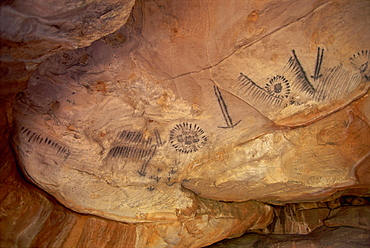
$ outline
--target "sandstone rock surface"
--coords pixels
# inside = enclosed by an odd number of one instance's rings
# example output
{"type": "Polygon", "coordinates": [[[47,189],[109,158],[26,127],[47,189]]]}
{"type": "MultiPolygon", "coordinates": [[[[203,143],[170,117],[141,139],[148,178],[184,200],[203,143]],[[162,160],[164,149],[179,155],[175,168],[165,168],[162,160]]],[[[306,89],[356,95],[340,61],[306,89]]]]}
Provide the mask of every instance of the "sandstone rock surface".
{"type": "Polygon", "coordinates": [[[131,11],[135,0],[119,1],[101,1],[97,0],[81,1],[52,1],[34,0],[25,2],[23,1],[15,0],[13,1],[5,1],[0,7],[2,22],[0,31],[2,42],[2,52],[11,58],[32,61],[52,52],[74,49],[87,46],[92,42],[115,31],[125,23],[131,11]]]}
{"type": "Polygon", "coordinates": [[[244,248],[285,247],[312,247],[316,248],[323,247],[332,247],[345,248],[350,247],[359,248],[368,247],[368,243],[370,239],[369,233],[365,230],[347,227],[332,228],[322,227],[311,233],[306,235],[278,235],[264,236],[256,234],[248,234],[236,240],[226,240],[208,247],[211,248],[227,247],[236,248],[244,248]]]}
{"type": "MultiPolygon", "coordinates": [[[[31,73],[50,55],[90,45],[94,41],[115,31],[121,27],[127,20],[135,1],[133,0],[122,1],[110,0],[105,1],[95,0],[82,1],[78,0],[74,1],[65,0],[55,1],[31,0],[27,1],[15,0],[1,2],[0,9],[0,16],[1,20],[0,31],[0,100],[3,101],[3,98],[13,98],[16,93],[23,90],[26,86],[31,73]]],[[[83,63],[83,59],[76,62],[83,63]]]]}
{"type": "MultiPolygon", "coordinates": [[[[139,35],[127,26],[119,31],[125,36],[131,34],[127,42],[117,45],[101,40],[89,47],[55,56],[42,65],[30,80],[28,88],[24,93],[19,94],[15,106],[15,145],[26,174],[37,184],[72,208],[81,211],[96,211],[119,216],[123,212],[126,218],[140,220],[141,213],[168,213],[168,219],[176,218],[175,208],[184,209],[192,206],[195,194],[208,199],[231,201],[244,201],[256,199],[272,202],[316,199],[329,194],[336,188],[360,184],[355,172],[357,165],[370,154],[370,133],[368,121],[352,103],[362,96],[364,103],[368,105],[367,91],[370,84],[366,65],[369,61],[369,50],[358,50],[367,44],[366,37],[360,36],[343,50],[336,49],[336,43],[325,44],[317,50],[316,73],[302,68],[314,54],[310,39],[314,32],[308,28],[315,24],[316,15],[324,18],[333,15],[340,19],[349,19],[355,22],[361,13],[360,6],[367,7],[364,1],[354,3],[346,2],[333,12],[324,11],[333,4],[328,1],[312,9],[308,13],[281,30],[276,31],[254,43],[242,46],[220,62],[197,73],[186,73],[186,61],[181,75],[161,80],[161,67],[156,68],[155,58],[167,55],[169,49],[153,56],[154,60],[149,68],[143,54],[148,55],[147,44],[169,43],[167,39],[157,35],[153,41],[144,41],[147,33],[145,21],[139,35]],[[281,58],[262,70],[258,63],[247,70],[260,71],[266,77],[280,67],[284,68],[279,75],[272,76],[264,88],[251,81],[248,76],[232,71],[243,71],[248,60],[242,57],[259,51],[262,62],[270,51],[269,46],[279,48],[276,55],[281,58]],[[285,34],[297,32],[302,29],[301,25],[305,25],[306,34],[300,34],[299,43],[307,42],[304,47],[292,38],[290,46],[300,51],[307,62],[299,60],[296,52],[285,55],[286,45],[280,45],[285,34]],[[241,95],[231,88],[234,83],[249,88],[242,91],[251,98],[241,95]],[[236,81],[225,77],[232,74],[242,78],[236,81]],[[356,13],[348,11],[349,7],[359,9],[356,13]],[[257,97],[261,97],[259,105],[253,104],[257,97]],[[268,38],[267,48],[260,49],[268,38]],[[150,203],[142,200],[151,197],[150,203]],[[182,186],[192,191],[183,191],[182,186]],[[304,92],[311,96],[302,97],[304,92]],[[313,91],[307,93],[306,87],[313,91]]],[[[345,39],[345,33],[354,23],[349,22],[337,28],[337,32],[330,34],[334,43],[345,39]]],[[[170,5],[164,10],[176,16],[180,8],[170,5]]],[[[143,16],[152,9],[160,7],[151,4],[144,4],[143,16]]],[[[151,20],[161,27],[166,24],[154,14],[151,20]]],[[[326,28],[334,28],[336,20],[325,22],[326,28]]],[[[329,35],[325,32],[320,37],[325,41],[329,35]]],[[[172,45],[184,48],[181,42],[172,45]]],[[[211,29],[217,29],[218,25],[211,25],[211,29]]],[[[176,56],[176,52],[169,52],[170,56],[176,56]]],[[[159,27],[160,34],[167,32],[159,27]]]]}
{"type": "MultiPolygon", "coordinates": [[[[89,246],[162,247],[202,247],[228,237],[237,237],[248,231],[273,234],[306,234],[322,228],[329,236],[320,236],[320,241],[302,241],[301,245],[328,245],[330,233],[336,235],[344,230],[319,227],[346,225],[368,229],[368,220],[347,221],[352,216],[367,216],[367,205],[338,209],[337,202],[328,201],[323,205],[321,201],[337,191],[369,194],[370,146],[370,67],[369,35],[367,31],[370,6],[368,1],[197,1],[163,1],[137,1],[127,25],[84,48],[62,52],[48,58],[28,79],[24,74],[22,82],[28,81],[27,89],[17,94],[6,125],[13,126],[12,144],[21,170],[27,178],[73,212],[67,210],[40,192],[28,189],[8,163],[4,165],[4,175],[13,174],[5,184],[1,204],[4,234],[1,245],[53,247],[89,246]],[[19,210],[12,214],[10,209],[19,199],[19,210]],[[317,201],[317,206],[298,202],[317,201]],[[288,206],[270,206],[293,203],[288,206]]],[[[85,3],[75,2],[65,10],[65,18],[77,21],[54,24],[61,17],[53,12],[32,20],[37,22],[29,34],[43,40],[44,53],[49,53],[58,44],[60,50],[86,46],[96,39],[115,30],[126,21],[134,1],[91,2],[85,3]],[[44,26],[59,27],[54,36],[56,43],[46,40],[44,26]],[[93,8],[78,15],[72,9],[93,8]],[[95,32],[103,23],[105,28],[95,32]],[[77,34],[84,31],[84,38],[77,34]]],[[[29,17],[35,9],[25,8],[26,14],[19,15],[18,0],[2,8],[10,18],[29,17]]],[[[7,51],[14,57],[38,63],[36,53],[11,48],[7,51]]],[[[5,39],[11,43],[19,37],[28,37],[28,32],[7,27],[5,34],[16,32],[5,39]]],[[[17,61],[11,70],[23,72],[24,68],[17,61]]],[[[368,238],[363,231],[355,232],[362,242],[368,238]]],[[[295,241],[288,240],[285,246],[295,246],[295,241]]]]}

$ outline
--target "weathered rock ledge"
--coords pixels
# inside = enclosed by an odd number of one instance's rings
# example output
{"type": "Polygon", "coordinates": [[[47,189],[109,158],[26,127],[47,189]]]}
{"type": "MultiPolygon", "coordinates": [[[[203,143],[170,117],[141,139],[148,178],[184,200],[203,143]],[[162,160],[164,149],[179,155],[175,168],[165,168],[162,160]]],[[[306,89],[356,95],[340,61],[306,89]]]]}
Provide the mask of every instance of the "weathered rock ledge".
{"type": "Polygon", "coordinates": [[[231,1],[136,1],[95,1],[50,2],[45,8],[43,1],[34,0],[33,5],[14,0],[0,5],[6,25],[2,25],[2,75],[1,108],[2,122],[1,153],[0,246],[27,247],[203,247],[224,239],[238,237],[248,232],[244,246],[324,246],[331,242],[360,247],[369,240],[370,152],[370,52],[368,26],[369,1],[231,1]],[[353,236],[344,241],[341,237],[345,231],[353,236]]]}

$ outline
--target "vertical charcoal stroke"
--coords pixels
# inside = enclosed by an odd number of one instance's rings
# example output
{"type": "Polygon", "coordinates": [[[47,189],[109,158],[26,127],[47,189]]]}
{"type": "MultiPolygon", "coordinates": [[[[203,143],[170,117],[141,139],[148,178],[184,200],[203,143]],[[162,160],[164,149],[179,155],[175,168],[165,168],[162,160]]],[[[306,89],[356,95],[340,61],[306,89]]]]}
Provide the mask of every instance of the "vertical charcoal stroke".
{"type": "Polygon", "coordinates": [[[148,157],[143,163],[140,170],[138,170],[139,175],[145,177],[146,175],[146,169],[150,161],[154,155],[156,151],[156,147],[157,146],[153,145],[150,150],[150,153],[148,157]]]}
{"type": "Polygon", "coordinates": [[[172,181],[172,176],[176,174],[179,171],[178,166],[181,163],[176,161],[172,164],[171,170],[168,171],[167,181],[166,179],[165,183],[169,186],[173,186],[177,181],[172,181]]]}
{"type": "Polygon", "coordinates": [[[158,130],[156,129],[155,128],[154,132],[156,140],[157,146],[159,147],[163,145],[164,143],[162,142],[160,134],[158,130]]]}
{"type": "Polygon", "coordinates": [[[306,93],[312,96],[316,91],[312,84],[310,82],[295,52],[295,50],[292,50],[293,56],[290,57],[287,63],[284,68],[284,74],[288,74],[292,75],[293,78],[292,87],[297,88],[297,89],[306,93]]]}
{"type": "Polygon", "coordinates": [[[137,144],[142,142],[143,140],[143,134],[140,132],[133,132],[125,130],[119,133],[118,134],[116,140],[119,141],[123,141],[127,143],[132,143],[137,144]]]}
{"type": "Polygon", "coordinates": [[[322,75],[323,74],[320,74],[321,67],[323,59],[324,53],[324,49],[320,49],[320,47],[318,47],[316,62],[315,67],[314,75],[310,77],[313,78],[315,80],[319,79],[322,75]]]}
{"type": "Polygon", "coordinates": [[[219,128],[223,128],[227,129],[228,128],[232,128],[239,124],[241,121],[240,119],[237,123],[233,124],[232,118],[230,117],[227,106],[225,102],[219,89],[219,87],[215,86],[214,87],[214,92],[218,100],[218,101],[221,111],[226,123],[226,127],[222,127],[218,126],[219,128]]]}
{"type": "Polygon", "coordinates": [[[153,179],[154,180],[158,183],[162,178],[163,177],[159,177],[157,174],[157,176],[153,175],[149,177],[149,179],[153,179]]]}
{"type": "Polygon", "coordinates": [[[108,157],[113,158],[121,159],[122,158],[126,158],[140,160],[145,160],[151,154],[151,150],[152,149],[148,148],[129,146],[114,146],[116,147],[111,148],[108,154],[108,157]]]}

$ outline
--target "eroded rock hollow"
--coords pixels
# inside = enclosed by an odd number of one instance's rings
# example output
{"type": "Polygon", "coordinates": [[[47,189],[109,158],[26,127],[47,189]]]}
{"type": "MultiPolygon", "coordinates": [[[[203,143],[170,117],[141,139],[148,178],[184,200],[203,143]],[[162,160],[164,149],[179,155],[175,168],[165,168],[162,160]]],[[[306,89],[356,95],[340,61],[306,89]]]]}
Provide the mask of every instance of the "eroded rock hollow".
{"type": "Polygon", "coordinates": [[[15,95],[15,89],[3,94],[4,133],[1,206],[2,230],[1,245],[16,247],[204,247],[226,238],[234,238],[250,232],[256,233],[240,241],[241,247],[250,246],[266,247],[275,245],[323,247],[337,240],[346,232],[352,234],[339,245],[365,246],[369,239],[370,97],[369,1],[135,1],[123,1],[57,2],[45,9],[42,1],[34,1],[37,9],[15,0],[1,5],[4,23],[2,27],[4,82],[11,82],[22,90],[15,95]],[[271,238],[277,234],[311,235],[301,239],[271,238]],[[24,72],[17,77],[11,73],[13,67],[24,72]],[[9,131],[13,154],[6,143],[9,131]]]}

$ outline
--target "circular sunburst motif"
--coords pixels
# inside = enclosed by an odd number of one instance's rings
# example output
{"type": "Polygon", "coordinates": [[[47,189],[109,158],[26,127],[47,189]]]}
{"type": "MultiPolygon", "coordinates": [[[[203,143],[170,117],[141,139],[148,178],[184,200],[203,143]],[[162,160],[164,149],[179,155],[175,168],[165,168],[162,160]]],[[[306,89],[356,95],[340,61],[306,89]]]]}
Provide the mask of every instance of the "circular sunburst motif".
{"type": "Polygon", "coordinates": [[[367,80],[370,80],[370,54],[369,50],[362,50],[362,51],[355,54],[350,58],[351,63],[354,68],[358,70],[365,76],[367,80]]]}
{"type": "Polygon", "coordinates": [[[176,125],[170,132],[170,140],[171,146],[175,148],[178,152],[189,153],[198,151],[206,142],[207,140],[204,130],[195,124],[187,123],[182,123],[176,125]]]}
{"type": "Polygon", "coordinates": [[[288,96],[290,93],[290,85],[287,79],[283,76],[277,75],[278,76],[274,76],[265,86],[266,91],[271,95],[278,98],[288,98],[288,96]]]}

